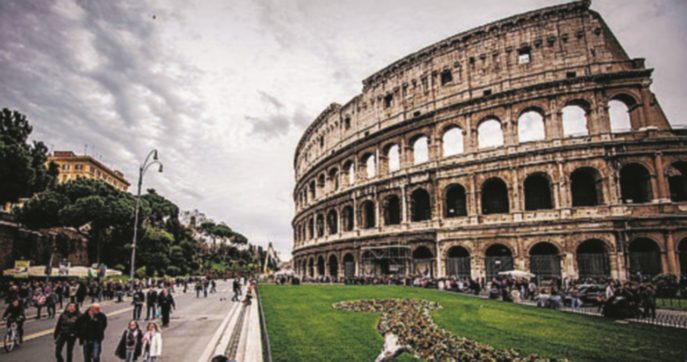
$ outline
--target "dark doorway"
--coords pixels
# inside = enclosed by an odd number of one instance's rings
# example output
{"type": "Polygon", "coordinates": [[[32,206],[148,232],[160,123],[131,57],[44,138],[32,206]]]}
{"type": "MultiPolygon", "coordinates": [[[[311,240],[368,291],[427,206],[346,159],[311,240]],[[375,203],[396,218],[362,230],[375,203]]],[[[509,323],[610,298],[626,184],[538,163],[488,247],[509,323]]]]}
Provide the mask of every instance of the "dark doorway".
{"type": "Polygon", "coordinates": [[[465,189],[462,185],[458,184],[453,184],[448,187],[446,192],[445,199],[445,217],[449,218],[454,217],[467,216],[466,198],[466,194],[465,189]]]}
{"type": "Polygon", "coordinates": [[[599,172],[595,169],[586,167],[575,170],[571,175],[571,184],[572,204],[574,207],[581,206],[597,206],[603,202],[602,181],[599,172]]]}
{"type": "Polygon", "coordinates": [[[420,188],[414,191],[411,195],[411,221],[423,221],[431,219],[431,214],[430,197],[429,193],[425,190],[420,188]]]}
{"type": "Polygon", "coordinates": [[[487,249],[485,254],[486,274],[487,278],[490,279],[497,276],[499,272],[513,270],[513,259],[511,251],[505,246],[501,244],[494,244],[487,249]]]}
{"type": "Polygon", "coordinates": [[[534,210],[549,209],[553,209],[552,194],[549,179],[547,175],[542,173],[538,173],[527,176],[524,184],[525,194],[525,208],[529,211],[534,210]]]}
{"type": "Polygon", "coordinates": [[[465,278],[469,278],[471,275],[471,270],[470,255],[467,249],[463,247],[459,246],[454,246],[449,249],[447,257],[446,268],[446,275],[450,277],[465,278]]]}
{"type": "Polygon", "coordinates": [[[482,184],[482,213],[486,215],[487,214],[508,213],[509,211],[508,189],[504,181],[498,178],[491,178],[482,184]]]}
{"type": "Polygon", "coordinates": [[[620,180],[622,200],[625,203],[645,203],[651,201],[652,197],[650,182],[651,182],[651,177],[646,168],[638,164],[630,164],[623,167],[620,172],[620,180]]]}
{"type": "Polygon", "coordinates": [[[580,279],[590,278],[609,277],[610,275],[610,262],[608,252],[603,241],[595,239],[591,239],[583,242],[577,247],[576,257],[580,279]]]}

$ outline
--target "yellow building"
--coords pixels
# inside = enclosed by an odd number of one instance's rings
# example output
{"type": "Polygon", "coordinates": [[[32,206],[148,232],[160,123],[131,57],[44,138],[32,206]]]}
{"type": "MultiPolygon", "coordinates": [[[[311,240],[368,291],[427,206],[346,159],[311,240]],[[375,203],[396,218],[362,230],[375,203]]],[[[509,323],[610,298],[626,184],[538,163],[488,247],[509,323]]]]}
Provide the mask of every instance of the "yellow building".
{"type": "Polygon", "coordinates": [[[122,191],[127,191],[130,184],[124,177],[120,171],[111,169],[92,157],[87,155],[77,155],[71,151],[55,151],[48,157],[48,162],[54,162],[59,168],[58,182],[64,182],[77,179],[79,177],[101,180],[109,184],[122,191]]]}

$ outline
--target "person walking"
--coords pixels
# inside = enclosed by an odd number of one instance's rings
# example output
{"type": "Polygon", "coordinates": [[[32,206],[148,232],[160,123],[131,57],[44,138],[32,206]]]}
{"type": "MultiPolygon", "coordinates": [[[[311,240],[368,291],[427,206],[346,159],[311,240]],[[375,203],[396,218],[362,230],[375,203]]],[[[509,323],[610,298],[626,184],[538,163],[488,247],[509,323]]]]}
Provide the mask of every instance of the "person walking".
{"type": "Polygon", "coordinates": [[[132,304],[134,305],[133,314],[133,319],[138,321],[141,317],[142,310],[144,301],[145,301],[145,295],[142,290],[138,287],[136,287],[133,294],[132,299],[132,304]]]}
{"type": "Polygon", "coordinates": [[[79,307],[82,307],[87,294],[87,286],[82,281],[80,284],[79,282],[76,292],[76,300],[78,304],[79,307]]]}
{"type": "Polygon", "coordinates": [[[143,338],[143,350],[144,362],[158,362],[162,355],[162,336],[158,324],[154,322],[149,322],[147,326],[146,331],[143,338]]]}
{"type": "Polygon", "coordinates": [[[158,294],[155,288],[151,287],[146,294],[146,321],[149,320],[155,319],[156,313],[156,304],[158,301],[158,294]]]}
{"type": "Polygon", "coordinates": [[[143,334],[139,327],[138,323],[135,319],[129,322],[127,329],[123,333],[115,352],[115,355],[119,358],[127,362],[131,362],[136,361],[141,354],[142,350],[142,344],[143,334]]]}
{"type": "Polygon", "coordinates": [[[239,280],[236,278],[235,277],[232,284],[233,286],[233,296],[231,300],[234,302],[236,302],[240,301],[241,290],[241,286],[239,280]]]}
{"type": "Polygon", "coordinates": [[[62,350],[66,343],[67,350],[66,354],[67,358],[67,362],[72,362],[73,358],[73,351],[78,332],[77,327],[77,322],[81,314],[78,312],[76,303],[68,303],[65,309],[59,318],[56,324],[53,335],[55,342],[55,357],[58,362],[63,362],[62,350]]]}
{"type": "Polygon", "coordinates": [[[56,307],[55,307],[58,301],[56,291],[51,287],[49,286],[45,288],[46,303],[47,315],[48,313],[47,319],[51,319],[55,318],[56,314],[56,307]]]}
{"type": "Polygon", "coordinates": [[[202,286],[202,282],[200,281],[196,281],[195,285],[196,297],[197,298],[201,297],[200,296],[200,292],[201,292],[203,287],[202,286]]]}
{"type": "Polygon", "coordinates": [[[171,309],[176,307],[174,299],[167,288],[163,288],[163,289],[158,298],[158,305],[161,312],[162,326],[166,328],[169,324],[170,315],[171,309]]]}
{"type": "Polygon", "coordinates": [[[204,298],[207,298],[209,286],[209,282],[206,278],[203,283],[203,288],[204,298]]]}
{"type": "Polygon", "coordinates": [[[101,312],[99,304],[95,303],[88,308],[87,312],[80,316],[77,322],[77,328],[80,341],[83,347],[84,362],[99,362],[102,349],[102,341],[105,335],[105,330],[107,327],[107,317],[101,312]]]}
{"type": "Polygon", "coordinates": [[[46,302],[46,298],[42,291],[42,290],[37,288],[32,299],[33,303],[37,310],[37,315],[36,319],[40,319],[41,317],[41,311],[44,306],[45,306],[46,302]]]}

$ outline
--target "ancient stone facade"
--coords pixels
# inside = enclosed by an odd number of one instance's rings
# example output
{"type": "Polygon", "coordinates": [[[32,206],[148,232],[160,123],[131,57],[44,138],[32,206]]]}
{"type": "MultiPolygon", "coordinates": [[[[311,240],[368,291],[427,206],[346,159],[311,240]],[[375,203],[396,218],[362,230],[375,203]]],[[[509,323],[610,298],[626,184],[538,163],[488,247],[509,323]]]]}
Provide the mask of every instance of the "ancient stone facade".
{"type": "Polygon", "coordinates": [[[650,88],[652,69],[645,68],[643,59],[630,59],[598,13],[591,11],[587,0],[527,12],[459,34],[403,58],[363,81],[363,92],[344,105],[332,104],[308,127],[296,150],[294,164],[296,174],[293,263],[296,273],[305,276],[354,276],[379,274],[489,277],[507,269],[529,270],[542,277],[582,277],[605,276],[624,279],[632,274],[687,273],[687,131],[672,129],[650,88]]]}

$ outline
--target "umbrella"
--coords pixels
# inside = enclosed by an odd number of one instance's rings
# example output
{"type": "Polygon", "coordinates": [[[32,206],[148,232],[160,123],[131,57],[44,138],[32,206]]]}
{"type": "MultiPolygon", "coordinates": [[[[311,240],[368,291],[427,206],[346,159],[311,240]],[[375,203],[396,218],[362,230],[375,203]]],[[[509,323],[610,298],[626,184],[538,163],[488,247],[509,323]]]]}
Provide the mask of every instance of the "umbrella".
{"type": "Polygon", "coordinates": [[[535,276],[535,275],[529,272],[524,271],[520,270],[509,270],[511,271],[507,271],[499,272],[498,275],[504,275],[516,278],[520,277],[521,278],[531,278],[535,276]]]}

